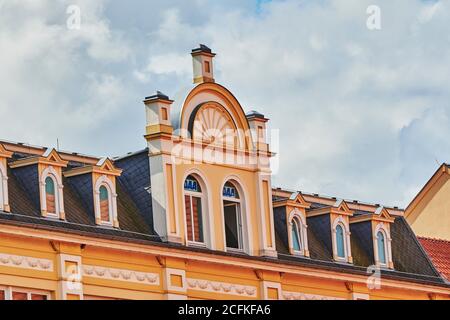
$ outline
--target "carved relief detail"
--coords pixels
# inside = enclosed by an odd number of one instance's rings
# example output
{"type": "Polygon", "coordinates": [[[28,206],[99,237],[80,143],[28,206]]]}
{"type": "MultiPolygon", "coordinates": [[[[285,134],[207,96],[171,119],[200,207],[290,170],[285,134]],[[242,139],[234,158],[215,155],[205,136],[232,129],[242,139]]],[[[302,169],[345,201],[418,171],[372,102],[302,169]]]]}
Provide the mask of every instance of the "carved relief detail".
{"type": "Polygon", "coordinates": [[[187,281],[188,289],[218,293],[228,294],[249,297],[255,297],[256,299],[257,293],[257,288],[253,286],[248,286],[228,283],[218,282],[206,280],[196,279],[189,279],[188,277],[187,281]]]}
{"type": "Polygon", "coordinates": [[[325,296],[313,294],[309,294],[293,292],[283,292],[283,298],[286,300],[343,300],[345,299],[335,297],[325,296]]]}
{"type": "Polygon", "coordinates": [[[104,279],[111,280],[132,282],[145,284],[152,285],[159,285],[160,282],[158,273],[153,273],[134,271],[133,270],[119,269],[106,267],[87,265],[83,265],[83,275],[87,277],[99,278],[104,279]]]}
{"type": "Polygon", "coordinates": [[[31,257],[0,253],[0,266],[12,267],[28,269],[32,269],[42,271],[46,271],[50,272],[53,271],[53,263],[51,260],[31,257]]]}

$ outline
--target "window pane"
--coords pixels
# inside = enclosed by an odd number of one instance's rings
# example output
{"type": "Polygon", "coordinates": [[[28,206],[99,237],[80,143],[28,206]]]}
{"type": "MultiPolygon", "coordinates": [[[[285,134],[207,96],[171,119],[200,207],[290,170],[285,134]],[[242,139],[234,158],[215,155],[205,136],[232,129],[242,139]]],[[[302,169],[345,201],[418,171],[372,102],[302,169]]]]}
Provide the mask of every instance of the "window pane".
{"type": "Polygon", "coordinates": [[[55,186],[53,178],[47,177],[45,181],[46,199],[47,212],[50,213],[56,213],[55,196],[55,186]]]}
{"type": "Polygon", "coordinates": [[[336,237],[337,253],[338,257],[345,258],[344,236],[344,234],[343,229],[339,224],[336,228],[336,237]]]}
{"type": "Polygon", "coordinates": [[[12,300],[28,300],[27,295],[27,293],[19,292],[13,292],[12,295],[12,300]]]}
{"type": "Polygon", "coordinates": [[[202,208],[201,199],[197,197],[192,197],[193,205],[193,216],[194,234],[194,238],[196,242],[202,242],[204,241],[203,236],[203,229],[202,212],[202,208]]]}
{"type": "Polygon", "coordinates": [[[191,204],[191,197],[186,195],[185,198],[185,205],[186,219],[187,233],[187,237],[188,241],[193,241],[192,223],[191,204]]]}
{"type": "Polygon", "coordinates": [[[31,294],[31,300],[47,300],[47,296],[45,295],[35,294],[31,294]]]}
{"type": "Polygon", "coordinates": [[[383,264],[386,264],[386,257],[385,242],[385,238],[383,233],[382,232],[378,232],[377,236],[378,250],[379,262],[383,264]]]}
{"type": "Polygon", "coordinates": [[[4,290],[0,290],[0,300],[5,300],[5,294],[4,290]]]}
{"type": "Polygon", "coordinates": [[[53,179],[49,177],[47,177],[45,181],[46,191],[47,194],[55,195],[55,187],[53,179]]]}
{"type": "Polygon", "coordinates": [[[226,244],[228,248],[232,248],[241,249],[240,237],[240,229],[238,217],[239,211],[238,205],[239,204],[227,201],[224,201],[225,228],[226,236],[226,244]]]}
{"type": "Polygon", "coordinates": [[[292,233],[293,249],[296,251],[300,251],[301,249],[299,229],[299,226],[296,220],[294,219],[293,218],[292,225],[292,233]]]}
{"type": "Polygon", "coordinates": [[[239,194],[236,188],[233,184],[229,183],[228,183],[224,186],[223,191],[223,196],[225,197],[239,199],[239,194]]]}
{"type": "Polygon", "coordinates": [[[100,194],[100,210],[101,220],[104,222],[110,222],[110,217],[109,210],[110,212],[109,205],[109,197],[107,188],[105,186],[101,186],[99,190],[100,194]]]}
{"type": "Polygon", "coordinates": [[[184,189],[187,191],[196,192],[201,192],[201,188],[199,183],[198,182],[193,176],[188,176],[188,177],[185,181],[184,185],[184,189]]]}

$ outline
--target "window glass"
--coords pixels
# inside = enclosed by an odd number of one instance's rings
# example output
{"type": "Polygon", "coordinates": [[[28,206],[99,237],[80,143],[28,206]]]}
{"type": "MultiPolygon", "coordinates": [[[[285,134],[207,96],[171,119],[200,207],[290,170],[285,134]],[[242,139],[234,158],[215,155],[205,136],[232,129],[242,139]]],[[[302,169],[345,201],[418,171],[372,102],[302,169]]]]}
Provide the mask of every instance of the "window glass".
{"type": "Polygon", "coordinates": [[[224,187],[223,192],[223,196],[229,198],[239,199],[239,194],[234,185],[230,183],[227,183],[224,187]]]}
{"type": "Polygon", "coordinates": [[[108,191],[106,187],[105,186],[101,186],[99,190],[100,194],[99,196],[100,198],[100,212],[101,220],[104,222],[110,222],[109,197],[108,191]]]}
{"type": "Polygon", "coordinates": [[[300,233],[299,225],[297,219],[293,219],[292,222],[292,236],[293,248],[295,251],[299,251],[301,250],[300,233]]]}
{"type": "Polygon", "coordinates": [[[240,215],[240,208],[239,203],[228,201],[224,201],[224,214],[225,226],[226,240],[226,244],[228,248],[242,249],[242,240],[241,228],[242,230],[240,215]]]}
{"type": "Polygon", "coordinates": [[[384,235],[380,230],[377,235],[378,253],[378,258],[380,263],[385,264],[386,264],[386,256],[385,243],[385,239],[384,235]]]}
{"type": "Polygon", "coordinates": [[[196,179],[194,177],[190,176],[185,180],[184,186],[184,190],[194,192],[200,192],[202,191],[200,185],[196,179]]]}
{"type": "Polygon", "coordinates": [[[47,296],[46,295],[38,294],[31,294],[31,300],[47,300],[47,296]]]}
{"type": "Polygon", "coordinates": [[[341,225],[338,225],[336,228],[336,241],[337,253],[338,257],[343,258],[345,258],[344,236],[344,232],[343,229],[341,225]]]}
{"type": "Polygon", "coordinates": [[[0,290],[0,300],[5,300],[5,294],[4,290],[0,290]]]}
{"type": "Polygon", "coordinates": [[[47,212],[48,213],[56,213],[55,198],[55,185],[54,181],[51,177],[47,177],[45,181],[46,200],[47,212]]]}
{"type": "Polygon", "coordinates": [[[27,293],[21,292],[17,292],[13,291],[12,294],[12,300],[28,300],[27,293]]]}
{"type": "Polygon", "coordinates": [[[192,196],[190,195],[186,195],[185,198],[186,222],[187,230],[187,236],[189,241],[193,241],[202,243],[204,241],[203,230],[203,226],[202,207],[201,198],[192,196]]]}
{"type": "Polygon", "coordinates": [[[202,199],[202,190],[199,183],[197,179],[192,176],[188,176],[184,183],[185,197],[185,209],[186,217],[187,237],[188,241],[191,241],[200,243],[204,243],[203,224],[202,199]]]}

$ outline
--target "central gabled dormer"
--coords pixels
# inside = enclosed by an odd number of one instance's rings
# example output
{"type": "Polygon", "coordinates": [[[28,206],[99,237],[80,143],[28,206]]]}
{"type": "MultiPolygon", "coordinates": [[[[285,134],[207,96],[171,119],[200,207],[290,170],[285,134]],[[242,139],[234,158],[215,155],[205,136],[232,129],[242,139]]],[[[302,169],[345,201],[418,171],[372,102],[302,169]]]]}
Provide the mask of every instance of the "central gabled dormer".
{"type": "Polygon", "coordinates": [[[213,60],[215,55],[209,47],[202,45],[192,51],[193,67],[193,85],[181,93],[173,100],[160,92],[144,100],[147,114],[146,139],[148,143],[151,177],[151,189],[154,229],[164,241],[173,242],[189,246],[198,246],[218,250],[251,255],[276,257],[272,202],[271,175],[269,160],[273,155],[269,150],[266,131],[267,119],[261,114],[254,112],[246,115],[238,100],[230,91],[215,81],[213,60]]]}

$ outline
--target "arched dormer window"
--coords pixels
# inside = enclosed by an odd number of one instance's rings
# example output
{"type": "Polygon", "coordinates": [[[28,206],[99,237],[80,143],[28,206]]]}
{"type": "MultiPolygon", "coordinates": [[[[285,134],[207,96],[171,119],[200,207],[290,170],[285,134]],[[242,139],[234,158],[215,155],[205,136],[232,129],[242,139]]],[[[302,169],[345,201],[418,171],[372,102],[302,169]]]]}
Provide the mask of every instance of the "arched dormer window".
{"type": "Polygon", "coordinates": [[[49,166],[42,172],[40,181],[41,195],[41,210],[44,216],[54,218],[64,219],[63,188],[62,180],[60,176],[53,166],[49,166]]]}
{"type": "Polygon", "coordinates": [[[8,186],[7,182],[8,178],[6,173],[6,169],[0,161],[0,211],[7,211],[8,209],[8,186]]]}
{"type": "Polygon", "coordinates": [[[204,245],[205,243],[206,220],[204,216],[205,198],[202,188],[198,180],[193,175],[189,175],[184,182],[184,193],[185,211],[186,233],[187,243],[193,244],[204,245]]]}
{"type": "Polygon", "coordinates": [[[100,207],[100,216],[102,223],[111,223],[112,219],[110,202],[110,198],[108,190],[103,184],[99,189],[100,207]]]}
{"type": "Polygon", "coordinates": [[[386,239],[383,232],[381,231],[380,230],[377,234],[377,238],[378,256],[378,260],[381,265],[385,265],[387,264],[386,253],[386,239]]]}
{"type": "Polygon", "coordinates": [[[301,240],[301,233],[300,224],[297,218],[294,218],[291,223],[292,227],[292,245],[293,249],[295,252],[299,252],[302,250],[303,246],[301,240]]]}
{"type": "Polygon", "coordinates": [[[307,239],[307,226],[305,222],[305,218],[303,217],[301,213],[298,209],[294,209],[290,214],[288,220],[289,224],[288,225],[289,245],[291,254],[296,255],[309,256],[308,246],[307,239]]]}
{"type": "Polygon", "coordinates": [[[112,181],[105,175],[98,179],[95,185],[94,192],[94,199],[96,222],[98,225],[111,226],[118,227],[117,212],[117,195],[115,192],[115,187],[112,181]]]}
{"type": "Polygon", "coordinates": [[[346,258],[345,247],[344,229],[343,229],[342,225],[338,224],[336,228],[336,252],[338,257],[341,258],[346,258]]]}
{"type": "Polygon", "coordinates": [[[46,200],[47,214],[50,215],[57,215],[56,212],[56,195],[55,184],[54,179],[50,176],[48,176],[45,180],[45,192],[46,200]]]}
{"type": "Polygon", "coordinates": [[[248,251],[249,249],[247,230],[247,224],[245,220],[245,203],[240,186],[235,182],[228,181],[224,186],[222,192],[225,235],[226,248],[228,249],[242,251],[248,251]]]}
{"type": "Polygon", "coordinates": [[[346,262],[350,263],[352,262],[350,242],[350,234],[347,221],[341,216],[338,216],[334,221],[332,229],[333,232],[332,241],[333,252],[334,260],[342,262],[346,262]]]}
{"type": "Polygon", "coordinates": [[[391,239],[389,235],[389,226],[383,223],[379,223],[375,228],[374,235],[374,248],[375,262],[377,266],[384,267],[393,268],[393,265],[391,249],[391,239]]]}

